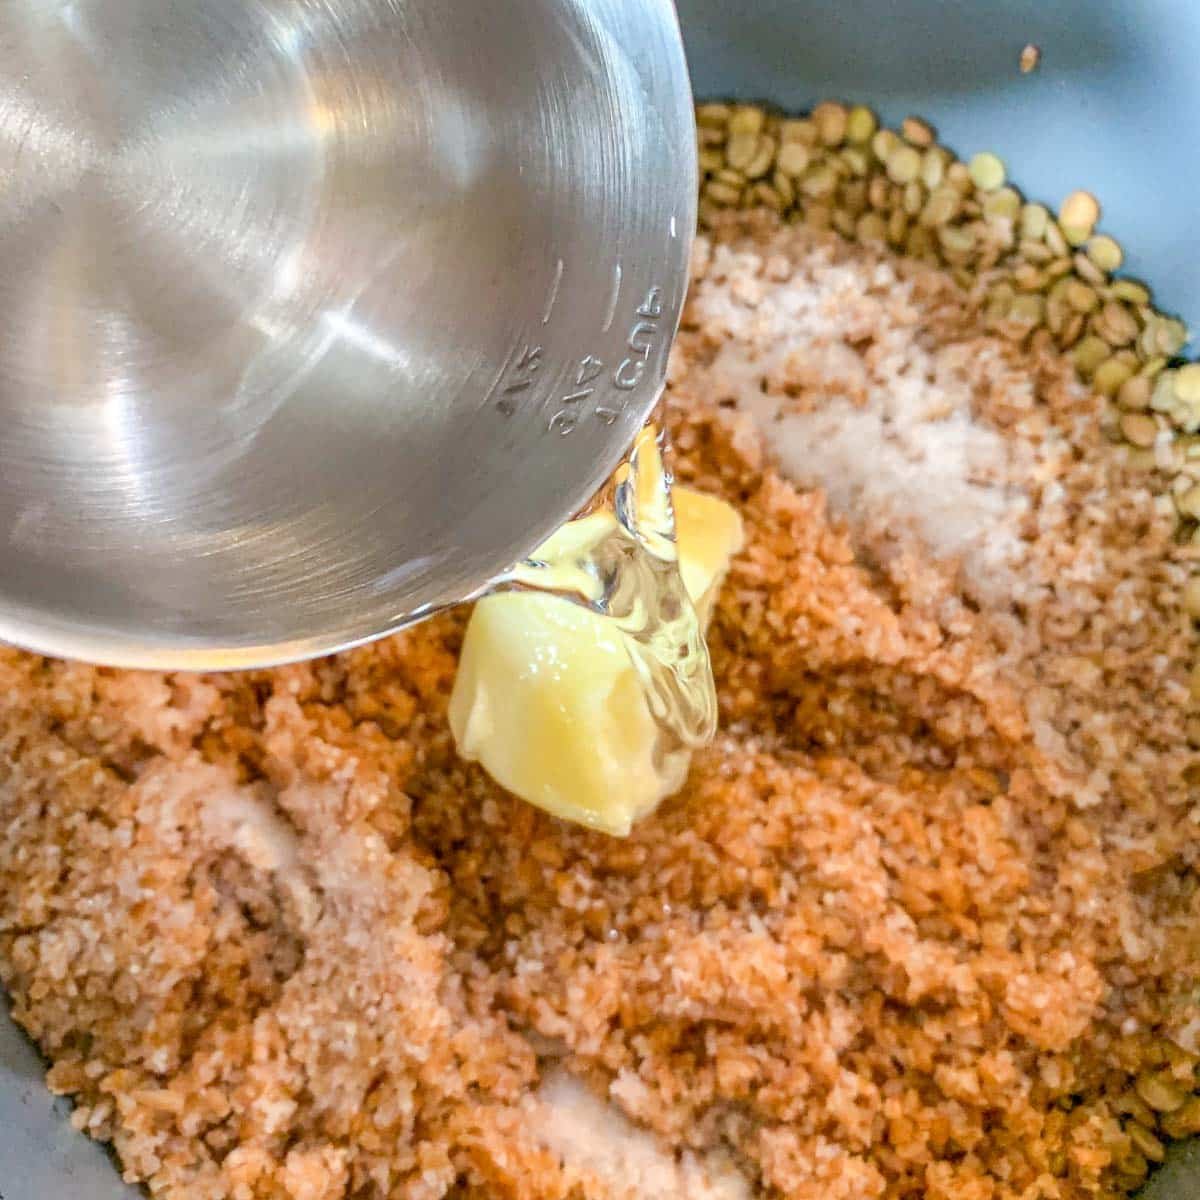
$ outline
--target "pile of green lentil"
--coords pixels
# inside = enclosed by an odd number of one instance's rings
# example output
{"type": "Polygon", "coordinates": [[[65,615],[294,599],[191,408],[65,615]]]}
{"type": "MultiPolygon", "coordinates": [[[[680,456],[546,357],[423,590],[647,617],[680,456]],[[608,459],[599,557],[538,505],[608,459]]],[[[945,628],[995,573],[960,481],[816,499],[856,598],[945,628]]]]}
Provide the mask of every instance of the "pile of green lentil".
{"type": "MultiPolygon", "coordinates": [[[[991,330],[1012,341],[1070,353],[1081,377],[1110,401],[1105,428],[1114,441],[1128,443],[1136,462],[1163,475],[1163,491],[1179,517],[1179,539],[1200,544],[1200,365],[1179,360],[1189,334],[1183,323],[1154,309],[1150,288],[1138,280],[1115,276],[1125,258],[1119,242],[1098,230],[1101,205],[1089,191],[1073,191],[1054,214],[1043,204],[1028,202],[1008,180],[1005,164],[986,151],[965,162],[937,142],[933,127],[911,116],[895,130],[882,127],[870,108],[825,101],[805,117],[791,117],[758,105],[709,103],[698,106],[702,229],[723,209],[765,207],[817,229],[833,229],[851,240],[883,242],[917,260],[947,268],[962,287],[987,286],[986,319],[991,330]]],[[[1196,583],[1184,598],[1192,615],[1200,619],[1200,585],[1196,583]]]]}

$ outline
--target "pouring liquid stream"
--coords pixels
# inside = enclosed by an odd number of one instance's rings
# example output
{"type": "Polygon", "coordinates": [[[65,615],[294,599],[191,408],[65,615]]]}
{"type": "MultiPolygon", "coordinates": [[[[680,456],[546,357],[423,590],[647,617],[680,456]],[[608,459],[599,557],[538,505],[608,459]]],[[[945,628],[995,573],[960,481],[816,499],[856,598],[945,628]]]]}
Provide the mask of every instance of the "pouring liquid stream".
{"type": "Polygon", "coordinates": [[[561,596],[610,620],[620,633],[641,683],[651,713],[659,727],[661,754],[704,746],[712,740],[718,726],[716,693],[704,631],[680,574],[671,494],[672,478],[664,463],[658,430],[651,424],[639,434],[628,460],[618,469],[601,501],[587,514],[570,523],[554,540],[553,550],[544,557],[525,559],[497,580],[490,591],[528,590],[561,596]]]}

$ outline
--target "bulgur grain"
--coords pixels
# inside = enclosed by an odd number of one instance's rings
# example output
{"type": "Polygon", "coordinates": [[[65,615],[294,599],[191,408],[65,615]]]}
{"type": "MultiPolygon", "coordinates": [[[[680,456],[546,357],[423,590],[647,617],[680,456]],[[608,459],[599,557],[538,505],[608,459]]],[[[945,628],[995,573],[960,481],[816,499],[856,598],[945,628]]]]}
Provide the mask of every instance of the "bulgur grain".
{"type": "MultiPolygon", "coordinates": [[[[77,1124],[114,1145],[129,1177],[174,1200],[318,1200],[782,1196],[802,1200],[1104,1200],[1136,1187],[1165,1136],[1195,1128],[1194,1068],[1200,892],[1188,701],[1192,636],[1175,609],[1192,565],[1144,478],[1101,434],[1102,407],[1046,345],[1026,350],[984,332],[985,288],[965,299],[946,273],[758,213],[721,215],[702,242],[665,405],[681,479],[727,496],[744,514],[749,539],[720,597],[710,637],[725,731],[697,760],[687,788],[623,842],[558,823],[507,795],[455,755],[444,715],[465,616],[460,612],[334,659],[266,672],[203,678],[117,673],[0,651],[0,971],[18,1018],[53,1060],[50,1085],[76,1099],[77,1124]],[[780,471],[782,438],[840,413],[873,430],[854,479],[824,478],[819,444],[780,471]],[[916,464],[905,502],[889,413],[914,415],[949,435],[899,445],[951,454],[916,464]],[[953,538],[928,523],[930,479],[971,503],[953,538]]],[[[757,110],[735,110],[730,127],[760,137],[757,110]]],[[[821,137],[847,136],[831,109],[821,137]]],[[[849,137],[871,136],[852,112],[849,137]]]]}

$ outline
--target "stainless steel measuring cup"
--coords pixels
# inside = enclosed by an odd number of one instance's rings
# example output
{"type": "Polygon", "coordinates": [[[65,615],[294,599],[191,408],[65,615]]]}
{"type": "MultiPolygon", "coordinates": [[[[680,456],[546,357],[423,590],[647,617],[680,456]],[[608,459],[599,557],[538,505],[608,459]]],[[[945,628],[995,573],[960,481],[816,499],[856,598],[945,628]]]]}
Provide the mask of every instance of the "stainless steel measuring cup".
{"type": "Polygon", "coordinates": [[[683,297],[697,186],[691,98],[674,6],[667,0],[27,0],[0,6],[0,414],[0,639],[54,654],[125,666],[200,668],[262,665],[325,653],[380,635],[479,590],[575,511],[613,470],[657,396],[683,297]]]}

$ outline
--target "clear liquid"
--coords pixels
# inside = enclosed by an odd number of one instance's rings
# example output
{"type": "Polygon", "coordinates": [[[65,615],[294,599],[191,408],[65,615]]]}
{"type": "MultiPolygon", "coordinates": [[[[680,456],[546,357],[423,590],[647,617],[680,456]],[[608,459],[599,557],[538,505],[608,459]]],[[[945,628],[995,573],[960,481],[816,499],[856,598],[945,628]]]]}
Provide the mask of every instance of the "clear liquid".
{"type": "Polygon", "coordinates": [[[671,495],[672,479],[664,464],[658,431],[649,425],[639,436],[628,460],[618,469],[603,500],[593,511],[570,524],[552,540],[553,551],[544,558],[523,560],[497,581],[492,590],[530,590],[562,596],[612,621],[621,634],[643,687],[649,708],[663,735],[662,753],[701,747],[711,742],[717,727],[717,702],[711,666],[703,629],[680,575],[671,495]]]}

